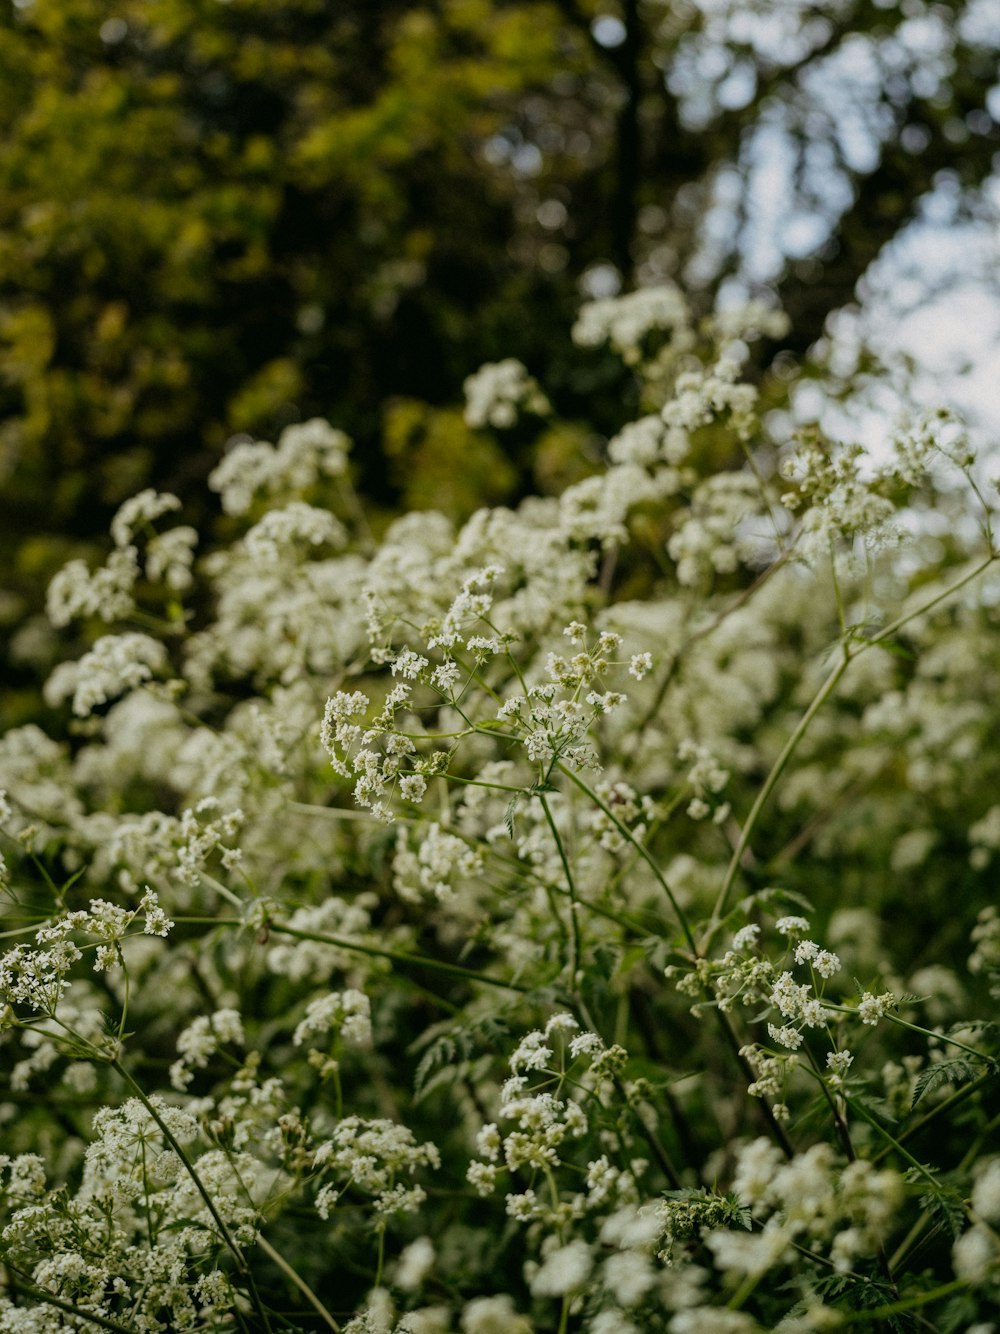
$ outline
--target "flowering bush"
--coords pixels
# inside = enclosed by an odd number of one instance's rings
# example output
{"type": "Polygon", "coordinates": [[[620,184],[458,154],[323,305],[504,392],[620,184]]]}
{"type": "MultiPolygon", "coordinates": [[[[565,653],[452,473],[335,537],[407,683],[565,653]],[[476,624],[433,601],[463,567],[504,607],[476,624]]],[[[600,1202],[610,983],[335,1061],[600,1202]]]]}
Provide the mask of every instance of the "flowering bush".
{"type": "MultiPolygon", "coordinates": [[[[210,479],[236,536],[199,560],[174,498],[143,491],[118,513],[105,566],[69,565],[51,585],[49,616],[78,646],[45,687],[64,735],[25,726],[0,738],[4,929],[0,1331],[345,1330],[345,1334],[816,1330],[842,1327],[987,1331],[1000,1294],[1000,1171],[991,995],[1000,965],[1000,917],[991,903],[1000,809],[996,803],[1000,592],[991,500],[958,422],[939,414],[903,430],[884,461],[813,435],[781,446],[766,442],[740,369],[749,339],[778,320],[760,308],[697,325],[676,291],[593,303],[577,325],[582,344],[610,342],[639,378],[645,412],[608,442],[606,469],[553,497],[476,513],[457,531],[437,513],[409,513],[376,539],[349,484],[348,440],[321,420],[288,429],[277,444],[237,445],[210,479]]],[[[469,381],[472,421],[486,430],[555,411],[523,367],[502,362],[469,381]]]]}

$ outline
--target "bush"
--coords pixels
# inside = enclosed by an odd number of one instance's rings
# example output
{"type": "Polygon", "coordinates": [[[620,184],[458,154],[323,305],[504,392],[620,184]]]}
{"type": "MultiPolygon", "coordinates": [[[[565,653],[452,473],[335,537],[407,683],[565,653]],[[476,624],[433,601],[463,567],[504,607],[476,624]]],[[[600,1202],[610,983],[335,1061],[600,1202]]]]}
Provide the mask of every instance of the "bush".
{"type": "MultiPolygon", "coordinates": [[[[230,451],[210,480],[239,536],[199,560],[174,498],[146,490],[118,511],[104,567],[70,564],[51,585],[48,614],[59,628],[80,623],[82,650],[45,684],[63,733],[20,727],[0,740],[10,922],[2,965],[7,1061],[0,1329],[489,1331],[709,1331],[968,1328],[997,1309],[1000,1167],[995,1138],[996,1041],[989,987],[1000,959],[990,868],[998,846],[996,578],[991,504],[959,424],[942,414],[914,423],[879,460],[814,436],[778,446],[763,437],[739,366],[749,340],[779,324],[765,309],[728,312],[697,328],[676,291],[652,290],[584,308],[577,341],[612,345],[634,369],[645,412],[608,441],[604,471],[514,509],[482,509],[459,529],[433,511],[406,515],[376,542],[348,482],[347,438],[318,419],[230,451]]],[[[554,431],[548,399],[526,373],[502,362],[468,383],[470,426],[554,431]]]]}

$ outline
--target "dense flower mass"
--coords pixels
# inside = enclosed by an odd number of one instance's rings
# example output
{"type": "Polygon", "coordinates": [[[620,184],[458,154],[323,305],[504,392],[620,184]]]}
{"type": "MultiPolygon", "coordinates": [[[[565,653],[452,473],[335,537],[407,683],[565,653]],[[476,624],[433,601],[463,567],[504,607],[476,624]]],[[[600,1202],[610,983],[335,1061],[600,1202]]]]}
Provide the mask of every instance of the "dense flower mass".
{"type": "MultiPolygon", "coordinates": [[[[276,444],[240,439],[212,472],[229,544],[198,543],[175,496],[144,490],[116,513],[105,563],[70,562],[51,584],[48,616],[79,648],[47,677],[50,730],[25,725],[0,738],[1,945],[0,1333],[78,1329],[396,1334],[756,1334],[855,1327],[989,1330],[1000,1298],[1000,1165],[995,1134],[1000,917],[991,899],[1000,832],[998,583],[992,494],[957,422],[941,414],[920,418],[878,459],[819,434],[775,441],[756,420],[757,390],[740,373],[749,339],[780,333],[781,316],[759,305],[698,322],[674,287],[590,303],[573,332],[582,347],[609,349],[628,366],[640,414],[603,438],[604,470],[510,508],[481,509],[457,526],[437,512],[413,512],[380,529],[352,490],[348,438],[320,419],[286,429],[276,444]]],[[[551,431],[559,406],[516,361],[498,361],[466,381],[468,423],[479,431],[551,431]]]]}

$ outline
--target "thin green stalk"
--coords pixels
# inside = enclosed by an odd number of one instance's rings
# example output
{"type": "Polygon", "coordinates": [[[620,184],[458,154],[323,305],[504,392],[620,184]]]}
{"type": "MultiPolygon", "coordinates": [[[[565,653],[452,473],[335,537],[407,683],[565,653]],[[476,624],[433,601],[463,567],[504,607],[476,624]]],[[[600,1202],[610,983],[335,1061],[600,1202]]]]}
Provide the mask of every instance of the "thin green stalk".
{"type": "Polygon", "coordinates": [[[859,1115],[881,1135],[896,1152],[933,1185],[937,1185],[934,1175],[927,1167],[905,1149],[901,1143],[894,1137],[860,1104],[845,1096],[845,1100],[852,1111],[859,1115]]]}
{"type": "Polygon", "coordinates": [[[844,645],[841,657],[816,694],[780,753],[758,793],[744,824],[724,877],[705,936],[697,953],[704,953],[720,924],[730,892],[761,811],[816,715],[836,688],[852,660],[849,650],[844,645]]]}
{"type": "MultiPolygon", "coordinates": [[[[272,919],[267,922],[267,929],[274,933],[333,946],[373,957],[385,958],[404,966],[419,967],[495,987],[525,994],[529,993],[534,989],[526,985],[500,979],[478,971],[435,959],[429,956],[410,954],[318,932],[305,931],[285,925],[272,919]]],[[[175,918],[177,925],[244,926],[244,921],[236,918],[220,918],[186,915],[175,918]]]]}
{"type": "Polygon", "coordinates": [[[928,1305],[956,1292],[964,1290],[969,1286],[966,1280],[956,1279],[930,1290],[894,1302],[880,1307],[851,1312],[837,1311],[843,1324],[861,1324],[883,1319],[928,1305]]]}
{"type": "Polygon", "coordinates": [[[409,954],[399,951],[368,945],[321,933],[304,931],[271,921],[269,925],[270,931],[295,938],[329,944],[375,957],[382,957],[406,966],[421,967],[459,978],[525,994],[534,989],[526,985],[507,981],[471,969],[437,960],[428,956],[409,954]]]}
{"type": "Polygon", "coordinates": [[[630,743],[626,743],[626,755],[632,756],[647,727],[660,712],[670,685],[686,652],[693,644],[710,635],[732,614],[746,604],[773,575],[788,561],[790,553],[789,549],[783,552],[751,585],[736,596],[730,605],[718,613],[702,627],[692,632],[675,652],[651,702],[631,735],[630,743]]]}
{"type": "MultiPolygon", "coordinates": [[[[296,813],[320,816],[330,819],[364,822],[371,822],[371,812],[358,808],[324,806],[296,801],[289,801],[285,808],[296,813]]],[[[415,824],[424,822],[425,816],[407,816],[397,812],[394,816],[394,822],[401,823],[415,824]]]]}
{"type": "Polygon", "coordinates": [[[922,1027],[905,1020],[896,1015],[890,1013],[885,1016],[889,1021],[901,1027],[960,1049],[984,1062],[992,1063],[991,1058],[984,1053],[955,1038],[922,1027]]]}
{"type": "Polygon", "coordinates": [[[314,1309],[322,1320],[334,1331],[339,1331],[340,1327],[312,1289],[286,1260],[267,1240],[263,1235],[258,1235],[257,1244],[298,1290],[314,1309]]]}
{"type": "MultiPolygon", "coordinates": [[[[949,1112],[958,1104],[964,1101],[977,1092],[995,1075],[990,1071],[963,1086],[944,1100],[936,1105],[919,1119],[903,1130],[897,1138],[901,1143],[917,1134],[938,1117],[949,1112]]],[[[891,1152],[893,1145],[888,1145],[869,1160],[874,1166],[891,1152]]]]}
{"type": "MultiPolygon", "coordinates": [[[[811,1049],[807,1043],[806,1051],[812,1072],[820,1086],[831,1113],[846,1156],[849,1162],[854,1163],[857,1159],[847,1122],[843,1116],[811,1049]]],[[[877,1254],[884,1276],[894,1295],[898,1295],[898,1289],[894,1273],[894,1262],[888,1255],[881,1237],[877,1241],[877,1254]]],[[[812,983],[816,984],[815,972],[812,983]]]]}
{"type": "Polygon", "coordinates": [[[450,773],[441,773],[440,777],[450,782],[508,792],[513,794],[524,795],[525,789],[520,786],[516,786],[476,779],[463,778],[450,773]]]}
{"type": "Polygon", "coordinates": [[[945,589],[930,598],[920,606],[902,614],[877,633],[861,641],[852,649],[846,642],[842,646],[842,657],[819,690],[783,749],[758,793],[745,822],[725,875],[706,933],[701,944],[701,953],[705,950],[719,926],[731,889],[759,815],[781,775],[819,710],[836,687],[853,659],[872,647],[896,634],[904,625],[928,612],[978,577],[999,557],[992,549],[990,555],[945,589]]]}
{"type": "Polygon", "coordinates": [[[566,879],[569,898],[570,936],[571,950],[569,963],[570,983],[571,990],[576,990],[579,980],[581,956],[581,949],[577,906],[578,902],[574,879],[563,842],[551,812],[550,806],[545,794],[539,794],[540,804],[553,837],[566,879]]]}
{"type": "Polygon", "coordinates": [[[377,1266],[374,1287],[377,1288],[381,1286],[383,1272],[385,1259],[385,1227],[381,1226],[378,1231],[377,1266]]]}
{"type": "MultiPolygon", "coordinates": [[[[713,1009],[726,1043],[741,1069],[750,1082],[754,1082],[756,1075],[749,1063],[741,1053],[741,1045],[727,1014],[716,1006],[713,1009]]],[[[761,1098],[756,1100],[771,1133],[787,1159],[791,1160],[794,1156],[794,1149],[782,1125],[775,1116],[769,1103],[765,1099],[761,1098]]]]}
{"type": "MultiPolygon", "coordinates": [[[[66,1301],[50,1293],[31,1284],[19,1282],[16,1289],[18,1293],[35,1299],[103,1329],[115,1332],[115,1334],[133,1334],[134,1326],[127,1326],[107,1317],[88,1312],[82,1311],[78,1305],[66,1301]]],[[[14,1266],[9,1267],[20,1277],[23,1272],[14,1266]]]]}
{"type": "Polygon", "coordinates": [[[973,581],[1000,557],[1000,553],[991,550],[989,556],[941,592],[931,597],[918,608],[902,614],[876,634],[862,641],[862,649],[872,646],[893,635],[909,622],[925,614],[973,581]]]}
{"type": "Polygon", "coordinates": [[[570,768],[560,760],[556,767],[596,805],[612,823],[617,830],[636,851],[651,869],[657,881],[666,894],[690,949],[697,954],[697,947],[693,933],[685,915],[673,892],[652,855],[634,836],[593,789],[570,768]]]}

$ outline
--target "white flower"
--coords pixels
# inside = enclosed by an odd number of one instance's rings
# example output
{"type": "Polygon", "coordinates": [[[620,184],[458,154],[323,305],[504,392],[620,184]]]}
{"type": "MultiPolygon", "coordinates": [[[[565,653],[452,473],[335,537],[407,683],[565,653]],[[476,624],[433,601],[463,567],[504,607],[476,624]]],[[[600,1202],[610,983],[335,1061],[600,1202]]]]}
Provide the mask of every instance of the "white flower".
{"type": "Polygon", "coordinates": [[[477,1298],[467,1303],[463,1310],[460,1323],[463,1334],[532,1334],[532,1326],[525,1317],[517,1314],[512,1300],[507,1294],[477,1298]]]}
{"type": "Polygon", "coordinates": [[[466,400],[465,421],[472,428],[491,426],[498,429],[505,429],[515,425],[520,409],[542,416],[550,411],[550,405],[535,380],[520,362],[511,357],[497,363],[487,363],[463,382],[466,400]]]}
{"type": "Polygon", "coordinates": [[[857,1004],[857,1014],[863,1023],[873,1026],[896,1005],[896,997],[891,993],[884,993],[879,996],[865,992],[857,1004]]]}
{"type": "Polygon", "coordinates": [[[739,929],[734,935],[732,946],[735,951],[743,952],[755,946],[760,936],[760,927],[755,924],[749,924],[739,929]]]}
{"type": "Polygon", "coordinates": [[[640,1303],[657,1282],[657,1274],[648,1257],[636,1251],[624,1251],[608,1258],[604,1264],[603,1273],[604,1283],[620,1305],[630,1307],[640,1303]]]}
{"type": "Polygon", "coordinates": [[[294,1045],[299,1046],[308,1040],[332,1031],[338,1034],[346,1041],[360,1045],[371,1042],[370,1002],[365,994],[355,989],[349,989],[343,992],[333,992],[310,1001],[307,1007],[305,1018],[297,1025],[293,1037],[294,1045]]]}
{"type": "Polygon", "coordinates": [[[652,654],[648,652],[632,655],[629,667],[629,674],[640,682],[648,672],[652,670],[653,664],[652,654]]]}
{"type": "Polygon", "coordinates": [[[158,493],[152,489],[145,489],[124,502],[119,508],[112,521],[110,530],[112,538],[118,548],[124,548],[131,544],[138,532],[147,527],[164,514],[181,509],[181,502],[176,496],[168,493],[158,493]]]}
{"type": "Polygon", "coordinates": [[[319,417],[303,423],[287,427],[282,433],[276,448],[266,442],[240,441],[232,446],[207,480],[210,488],[220,493],[224,511],[230,514],[244,514],[250,509],[257,494],[301,493],[316,485],[320,478],[342,476],[346,471],[350,443],[347,437],[319,417]]]}
{"type": "Polygon", "coordinates": [[[796,935],[804,933],[810,929],[810,924],[804,917],[792,915],[782,917],[775,922],[775,928],[781,935],[796,935]]]}
{"type": "Polygon", "coordinates": [[[395,1283],[405,1291],[414,1291],[418,1289],[432,1269],[436,1258],[433,1244],[427,1236],[421,1236],[411,1243],[401,1253],[396,1270],[395,1283]]]}
{"type": "Polygon", "coordinates": [[[582,1239],[576,1239],[550,1253],[530,1280],[529,1286],[533,1295],[537,1297],[560,1297],[580,1290],[585,1286],[593,1264],[590,1248],[582,1239]]]}
{"type": "Polygon", "coordinates": [[[46,609],[49,620],[56,628],[67,625],[74,619],[95,615],[108,623],[129,616],[135,607],[132,591],[139,574],[138,554],[134,545],[116,549],[110,554],[104,566],[91,573],[83,560],[72,560],[53,577],[47,592],[46,609]]]}
{"type": "Polygon", "coordinates": [[[992,1158],[986,1164],[974,1184],[971,1198],[972,1210],[984,1221],[990,1223],[1000,1222],[1000,1158],[992,1158]]]}
{"type": "Polygon", "coordinates": [[[110,635],[99,638],[91,650],[75,663],[64,663],[50,676],[44,691],[46,702],[55,705],[71,695],[74,715],[85,719],[97,707],[151,680],[167,663],[166,650],[160,642],[144,634],[127,633],[122,635],[110,635]]]}
{"type": "Polygon", "coordinates": [[[952,1251],[952,1263],[957,1277],[972,1285],[984,1284],[996,1272],[1000,1258],[995,1237],[985,1225],[976,1224],[961,1235],[954,1244],[952,1251]]]}

